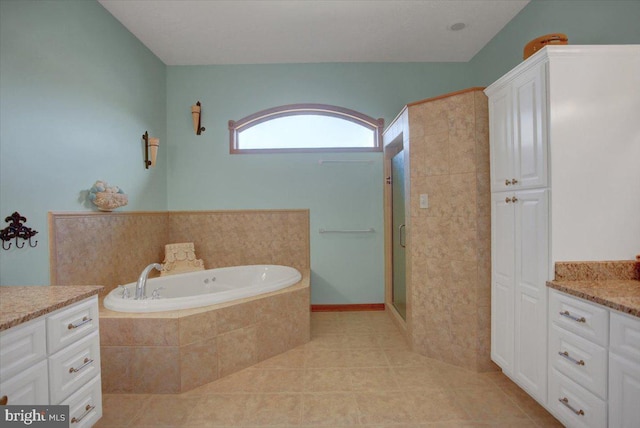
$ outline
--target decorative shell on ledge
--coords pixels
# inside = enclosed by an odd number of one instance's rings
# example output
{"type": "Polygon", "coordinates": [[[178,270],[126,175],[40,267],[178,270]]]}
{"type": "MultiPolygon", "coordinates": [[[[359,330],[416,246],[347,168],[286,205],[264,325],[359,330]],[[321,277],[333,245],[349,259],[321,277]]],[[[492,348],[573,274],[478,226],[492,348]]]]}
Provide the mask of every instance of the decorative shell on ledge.
{"type": "Polygon", "coordinates": [[[91,188],[88,196],[91,201],[99,210],[108,212],[120,207],[128,204],[128,196],[117,186],[109,186],[107,182],[98,180],[91,188]]]}

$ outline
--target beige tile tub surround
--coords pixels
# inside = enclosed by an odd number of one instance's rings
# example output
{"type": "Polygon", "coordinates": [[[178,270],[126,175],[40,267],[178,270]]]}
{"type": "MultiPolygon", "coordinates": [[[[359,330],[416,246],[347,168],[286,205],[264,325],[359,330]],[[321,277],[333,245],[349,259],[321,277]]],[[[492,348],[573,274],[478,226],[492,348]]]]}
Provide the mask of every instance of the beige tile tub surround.
{"type": "Polygon", "coordinates": [[[291,287],[261,296],[201,308],[144,314],[130,314],[111,311],[101,308],[100,321],[103,391],[107,393],[177,393],[184,392],[233,373],[307,342],[310,336],[310,306],[309,271],[306,270],[301,282],[291,287]]]}
{"type": "Polygon", "coordinates": [[[105,286],[105,295],[119,284],[134,282],[146,265],[164,260],[164,246],[169,243],[194,242],[197,256],[204,260],[205,269],[252,264],[279,264],[291,266],[302,271],[310,268],[309,244],[309,210],[246,210],[242,211],[200,211],[104,213],[94,212],[61,213],[55,212],[49,213],[50,253],[50,276],[52,285],[73,285],[100,284],[105,286]]]}
{"type": "Polygon", "coordinates": [[[103,391],[109,392],[170,393],[182,392],[227,375],[309,341],[309,267],[309,210],[251,210],[243,211],[137,212],[109,213],[49,213],[50,233],[51,283],[55,285],[102,284],[106,289],[103,296],[119,284],[134,282],[144,267],[151,263],[163,260],[165,243],[193,242],[199,258],[204,259],[205,269],[250,264],[279,264],[295,267],[303,273],[303,281],[297,285],[274,293],[242,300],[236,305],[231,303],[190,310],[145,314],[116,313],[102,308],[100,325],[103,379],[103,391]]]}
{"type": "Polygon", "coordinates": [[[142,270],[148,263],[162,261],[164,254],[164,246],[169,239],[168,220],[169,214],[165,212],[123,212],[119,213],[93,212],[77,212],[71,213],[49,212],[50,279],[52,285],[75,285],[98,284],[106,286],[102,297],[118,285],[135,281],[142,270]]]}
{"type": "Polygon", "coordinates": [[[398,118],[406,123],[403,133],[405,156],[408,160],[407,259],[407,334],[413,350],[423,355],[477,371],[488,371],[498,369],[490,360],[490,200],[489,167],[488,102],[481,88],[472,88],[439,97],[409,104],[398,118]],[[429,194],[429,208],[421,209],[419,205],[420,194],[429,194]]]}

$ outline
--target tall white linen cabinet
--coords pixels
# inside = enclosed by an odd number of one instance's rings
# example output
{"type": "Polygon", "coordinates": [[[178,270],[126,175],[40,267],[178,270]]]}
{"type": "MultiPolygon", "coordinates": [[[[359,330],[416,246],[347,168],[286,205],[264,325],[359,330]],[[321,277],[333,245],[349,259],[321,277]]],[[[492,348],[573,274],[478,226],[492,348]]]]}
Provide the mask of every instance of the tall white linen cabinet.
{"type": "Polygon", "coordinates": [[[516,383],[547,408],[547,376],[548,293],[545,281],[553,279],[555,261],[629,260],[637,253],[640,236],[640,85],[640,45],[582,46],[547,46],[484,90],[489,99],[492,211],[491,359],[516,383]]]}

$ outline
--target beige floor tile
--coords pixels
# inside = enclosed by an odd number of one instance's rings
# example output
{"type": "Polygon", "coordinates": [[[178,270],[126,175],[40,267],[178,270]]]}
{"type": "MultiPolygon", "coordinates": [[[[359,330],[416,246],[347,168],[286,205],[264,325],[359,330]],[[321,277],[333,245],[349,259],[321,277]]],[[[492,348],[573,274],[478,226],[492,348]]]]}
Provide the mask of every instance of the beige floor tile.
{"type": "Polygon", "coordinates": [[[247,407],[245,417],[246,425],[255,425],[259,426],[268,425],[297,425],[301,423],[302,403],[302,394],[258,394],[250,397],[247,407]]]}
{"type": "Polygon", "coordinates": [[[306,348],[307,353],[305,357],[305,368],[313,368],[346,367],[347,365],[346,360],[349,354],[349,351],[344,349],[320,349],[306,348]]]}
{"type": "Polygon", "coordinates": [[[383,353],[387,358],[390,366],[395,367],[422,367],[427,366],[434,361],[433,360],[413,352],[407,349],[383,349],[383,353]]]}
{"type": "Polygon", "coordinates": [[[302,368],[304,367],[306,352],[303,347],[298,347],[265,360],[253,366],[255,368],[302,368]]]}
{"type": "Polygon", "coordinates": [[[144,406],[131,423],[134,426],[144,426],[146,425],[160,427],[166,427],[181,426],[185,424],[190,414],[198,403],[198,399],[194,397],[184,397],[180,395],[155,395],[146,401],[144,406]]]}
{"type": "Polygon", "coordinates": [[[360,414],[360,423],[372,425],[372,424],[409,423],[415,422],[414,410],[403,392],[365,392],[355,394],[360,414]]]}
{"type": "Polygon", "coordinates": [[[500,372],[480,374],[410,352],[402,334],[384,312],[357,312],[353,313],[313,313],[311,317],[315,332],[311,342],[183,394],[163,395],[105,394],[103,398],[103,417],[95,428],[208,427],[257,427],[261,426],[345,428],[357,425],[371,428],[466,427],[548,427],[561,426],[552,416],[505,376],[500,372]]]}
{"type": "Polygon", "coordinates": [[[200,398],[185,425],[192,427],[233,426],[244,426],[247,422],[247,409],[253,397],[251,394],[212,394],[200,398]]]}
{"type": "Polygon", "coordinates": [[[357,368],[349,370],[349,375],[351,386],[354,391],[393,391],[400,390],[400,388],[394,373],[390,368],[379,367],[377,368],[357,368]]]}
{"type": "Polygon", "coordinates": [[[358,424],[358,405],[354,396],[348,393],[319,393],[311,394],[305,393],[303,397],[302,425],[314,426],[337,425],[354,425],[358,424]]]}
{"type": "Polygon", "coordinates": [[[257,378],[258,388],[259,392],[266,393],[302,392],[304,389],[304,378],[305,370],[300,368],[292,369],[253,369],[260,372],[257,378]]]}
{"type": "Polygon", "coordinates": [[[425,423],[428,422],[436,422],[456,420],[470,420],[468,413],[462,404],[457,401],[457,398],[452,391],[446,390],[423,390],[419,391],[408,392],[406,395],[407,402],[410,407],[417,422],[425,423]]]}
{"type": "Polygon", "coordinates": [[[130,425],[133,421],[142,411],[146,402],[152,399],[153,395],[139,394],[104,394],[102,398],[103,412],[102,417],[95,426],[95,428],[103,428],[119,426],[125,427],[130,425]]]}
{"type": "Polygon", "coordinates": [[[350,369],[342,368],[309,368],[305,370],[304,377],[304,392],[340,392],[351,391],[352,389],[350,374],[350,369]]]}
{"type": "Polygon", "coordinates": [[[397,384],[406,390],[436,390],[449,389],[442,381],[437,369],[429,366],[423,366],[421,367],[394,367],[392,370],[397,384]]]}
{"type": "Polygon", "coordinates": [[[455,396],[454,400],[462,405],[471,420],[475,421],[490,422],[499,422],[505,420],[523,419],[529,420],[526,414],[510,400],[508,396],[498,388],[484,388],[456,389],[454,392],[455,396]]]}
{"type": "Polygon", "coordinates": [[[397,328],[395,332],[385,333],[378,335],[376,339],[379,347],[386,349],[409,350],[409,346],[404,336],[398,332],[397,333],[397,328]]]}
{"type": "Polygon", "coordinates": [[[253,368],[247,368],[210,383],[201,386],[185,393],[182,395],[189,396],[196,396],[207,395],[217,393],[254,393],[260,391],[260,385],[256,380],[258,377],[259,371],[253,368]]]}
{"type": "Polygon", "coordinates": [[[379,348],[375,348],[371,349],[348,349],[343,361],[346,367],[362,368],[367,367],[388,367],[389,363],[385,355],[381,353],[379,348]]]}

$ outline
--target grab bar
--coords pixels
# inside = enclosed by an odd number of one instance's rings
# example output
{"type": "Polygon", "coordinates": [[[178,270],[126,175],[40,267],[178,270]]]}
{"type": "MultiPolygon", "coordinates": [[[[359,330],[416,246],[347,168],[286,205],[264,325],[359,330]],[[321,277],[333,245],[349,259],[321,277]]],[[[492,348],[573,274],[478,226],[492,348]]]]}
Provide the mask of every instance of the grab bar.
{"type": "Polygon", "coordinates": [[[331,159],[321,159],[317,162],[321,165],[327,163],[366,163],[370,164],[374,162],[373,160],[360,159],[352,160],[331,159]]]}
{"type": "Polygon", "coordinates": [[[376,232],[374,228],[362,229],[328,229],[320,228],[319,233],[370,233],[376,232]]]}

